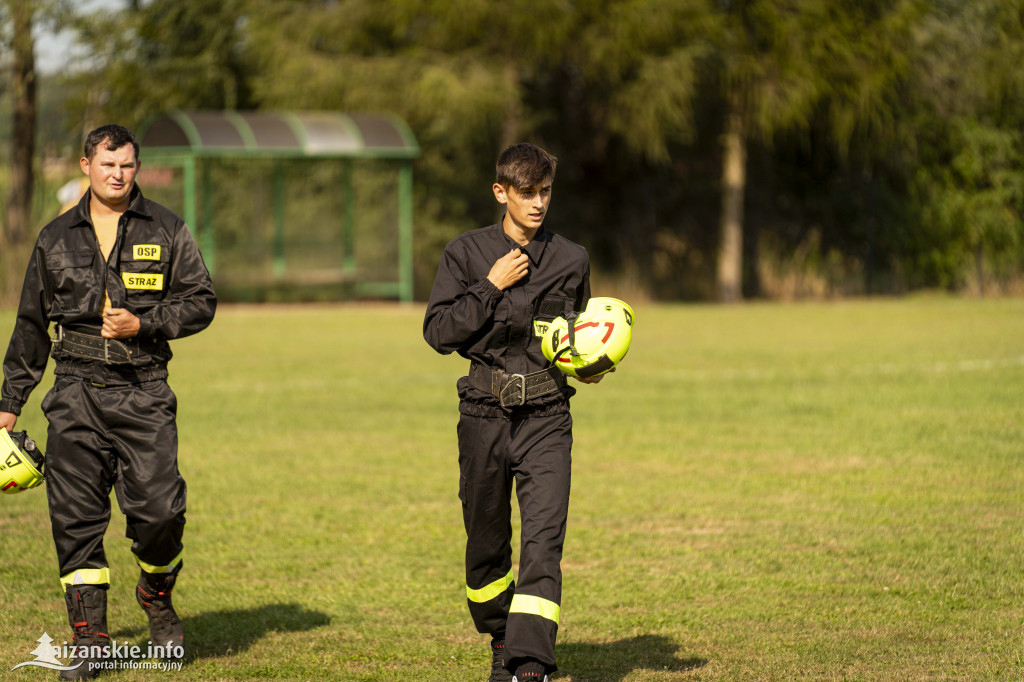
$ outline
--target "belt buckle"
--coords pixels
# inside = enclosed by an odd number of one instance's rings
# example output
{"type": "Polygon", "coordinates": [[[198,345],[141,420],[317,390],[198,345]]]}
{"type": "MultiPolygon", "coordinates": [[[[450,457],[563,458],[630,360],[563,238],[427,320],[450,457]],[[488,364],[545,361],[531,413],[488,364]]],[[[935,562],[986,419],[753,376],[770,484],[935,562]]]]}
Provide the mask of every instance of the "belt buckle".
{"type": "Polygon", "coordinates": [[[524,374],[510,374],[506,376],[510,379],[502,390],[502,394],[500,400],[502,407],[511,407],[524,405],[526,401],[526,383],[524,374]],[[512,385],[514,381],[519,381],[518,402],[506,402],[505,397],[506,390],[512,385]]]}
{"type": "Polygon", "coordinates": [[[131,360],[131,351],[128,347],[127,344],[115,339],[103,339],[104,362],[108,364],[128,364],[131,360]],[[110,357],[111,349],[124,355],[124,359],[110,357]]]}

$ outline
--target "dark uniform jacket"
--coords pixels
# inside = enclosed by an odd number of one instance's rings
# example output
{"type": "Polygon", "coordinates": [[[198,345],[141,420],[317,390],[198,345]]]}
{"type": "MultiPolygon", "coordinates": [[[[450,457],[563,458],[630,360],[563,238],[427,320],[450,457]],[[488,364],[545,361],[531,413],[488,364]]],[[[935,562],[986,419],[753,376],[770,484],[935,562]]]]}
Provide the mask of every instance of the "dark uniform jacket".
{"type": "MultiPolygon", "coordinates": [[[[543,228],[527,246],[521,247],[505,234],[500,223],[464,233],[450,242],[443,252],[425,315],[423,333],[428,344],[443,355],[455,352],[473,362],[510,373],[529,374],[550,366],[542,352],[536,321],[544,322],[584,308],[590,297],[589,260],[584,248],[543,228]],[[502,292],[486,278],[494,262],[515,248],[521,248],[529,256],[528,275],[502,292]]],[[[488,416],[500,408],[496,397],[470,384],[468,377],[462,377],[457,384],[462,413],[488,416]]],[[[551,413],[568,410],[568,400],[576,390],[566,385],[561,391],[537,397],[527,402],[527,408],[551,413]]]]}
{"type": "Polygon", "coordinates": [[[140,318],[141,329],[135,338],[126,340],[134,352],[130,364],[116,365],[70,357],[54,349],[52,354],[58,364],[54,373],[81,376],[103,384],[124,384],[167,377],[166,366],[172,355],[167,341],[196,333],[207,327],[215,316],[216,298],[211,279],[191,234],[182,219],[164,207],[148,200],[134,187],[128,209],[120,219],[116,241],[108,260],[104,262],[90,217],[91,191],[87,191],[77,206],[52,221],[40,233],[28,264],[15,327],[3,366],[4,379],[0,393],[0,410],[17,414],[43,375],[51,347],[48,330],[51,322],[81,333],[100,335],[105,287],[113,308],[125,308],[140,318]]]}

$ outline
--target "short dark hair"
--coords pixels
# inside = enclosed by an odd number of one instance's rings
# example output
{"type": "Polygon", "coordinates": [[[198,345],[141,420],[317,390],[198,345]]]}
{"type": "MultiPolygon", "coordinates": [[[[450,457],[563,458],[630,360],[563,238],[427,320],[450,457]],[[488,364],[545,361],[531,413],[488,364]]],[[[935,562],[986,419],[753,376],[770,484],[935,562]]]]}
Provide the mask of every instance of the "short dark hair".
{"type": "Polygon", "coordinates": [[[87,159],[92,160],[98,148],[105,142],[105,149],[112,151],[119,149],[125,145],[131,143],[134,149],[136,160],[138,160],[140,146],[133,132],[125,127],[114,124],[109,124],[97,128],[90,132],[86,138],[84,146],[84,154],[87,159]]]}
{"type": "Polygon", "coordinates": [[[557,158],[537,146],[527,143],[520,143],[506,148],[499,157],[496,167],[496,182],[506,188],[510,187],[520,191],[536,187],[546,180],[554,180],[557,163],[557,158]]]}

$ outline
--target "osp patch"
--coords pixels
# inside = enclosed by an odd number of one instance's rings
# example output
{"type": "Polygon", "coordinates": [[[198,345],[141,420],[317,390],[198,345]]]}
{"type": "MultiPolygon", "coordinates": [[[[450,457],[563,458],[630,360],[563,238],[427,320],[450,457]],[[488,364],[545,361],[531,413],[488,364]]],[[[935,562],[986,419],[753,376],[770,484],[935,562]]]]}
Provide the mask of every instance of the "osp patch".
{"type": "Polygon", "coordinates": [[[161,246],[156,244],[133,244],[132,256],[133,260],[144,260],[159,261],[161,256],[161,246]]]}

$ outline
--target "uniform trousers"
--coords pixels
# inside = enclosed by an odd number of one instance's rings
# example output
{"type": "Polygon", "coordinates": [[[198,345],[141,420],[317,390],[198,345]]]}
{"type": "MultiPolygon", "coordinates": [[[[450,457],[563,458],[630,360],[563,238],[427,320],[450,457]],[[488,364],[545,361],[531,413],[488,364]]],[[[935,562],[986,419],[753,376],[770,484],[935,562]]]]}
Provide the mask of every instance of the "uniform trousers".
{"type": "Polygon", "coordinates": [[[126,536],[133,541],[131,549],[141,567],[150,573],[171,572],[180,564],[186,505],[186,485],[177,468],[176,397],[164,379],[125,385],[97,386],[88,379],[60,375],[41,405],[49,423],[45,466],[47,499],[61,578],[65,584],[109,582],[103,538],[110,519],[110,493],[113,488],[127,524],[126,536]]]}
{"type": "Polygon", "coordinates": [[[522,659],[538,659],[550,672],[556,669],[554,649],[561,604],[561,560],[566,529],[570,487],[572,432],[572,416],[567,412],[546,416],[479,417],[461,413],[458,426],[460,493],[467,536],[466,567],[468,607],[479,632],[505,639],[505,666],[512,671],[522,659]],[[518,578],[513,577],[511,507],[514,480],[521,516],[521,543],[518,578]]]}

